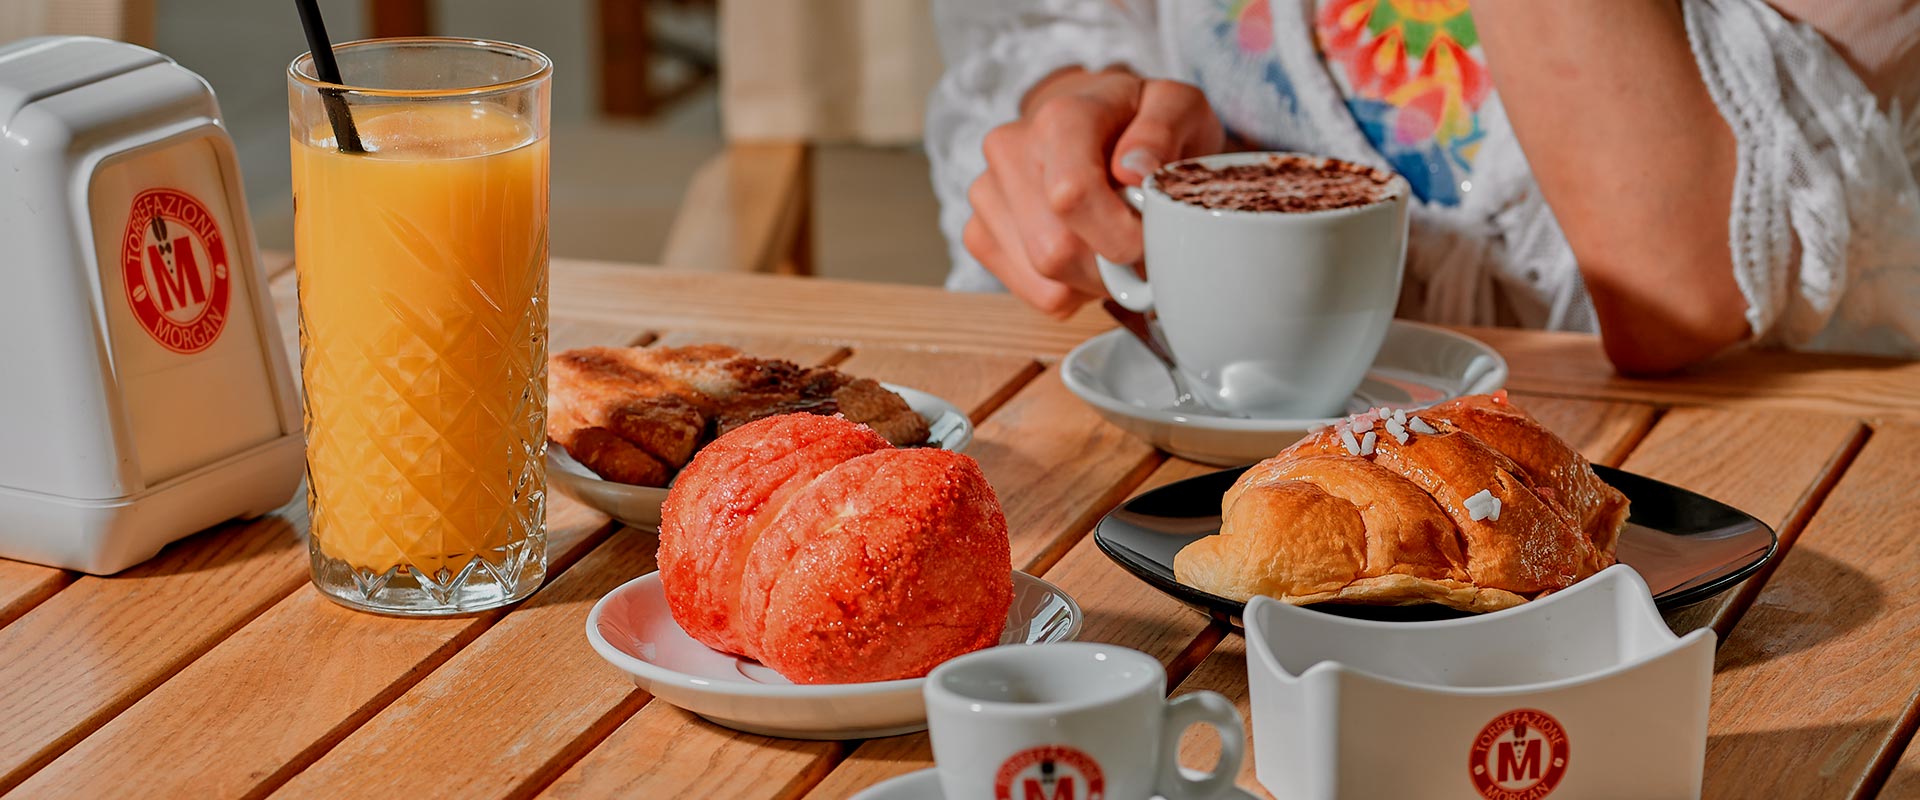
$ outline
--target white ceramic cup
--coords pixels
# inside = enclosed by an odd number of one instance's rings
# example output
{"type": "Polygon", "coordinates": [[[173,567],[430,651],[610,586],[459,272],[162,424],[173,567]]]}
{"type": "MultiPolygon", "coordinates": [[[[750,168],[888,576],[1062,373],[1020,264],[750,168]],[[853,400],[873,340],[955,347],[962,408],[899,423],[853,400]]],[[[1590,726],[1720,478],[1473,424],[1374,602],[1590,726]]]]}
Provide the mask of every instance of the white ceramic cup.
{"type": "Polygon", "coordinates": [[[1240,716],[1226,697],[1205,690],[1166,700],[1166,671],[1156,659],[1135,650],[1093,642],[995,647],[950,660],[929,674],[924,690],[935,759],[944,797],[1007,800],[1144,800],[1157,795],[1168,800],[1210,800],[1224,796],[1232,787],[1246,748],[1240,716]],[[1222,740],[1221,755],[1212,772],[1197,780],[1184,777],[1177,761],[1181,734],[1190,724],[1212,724],[1222,740]]]}
{"type": "MultiPolygon", "coordinates": [[[[1180,202],[1159,191],[1152,176],[1123,194],[1143,217],[1146,281],[1130,267],[1099,258],[1100,275],[1116,302],[1131,310],[1156,313],[1178,364],[1210,407],[1262,417],[1326,417],[1340,414],[1380,348],[1398,300],[1404,264],[1409,190],[1404,179],[1394,174],[1386,186],[1383,199],[1361,206],[1306,212],[1218,210],[1180,202]]],[[[1226,153],[1182,161],[1216,167],[1260,162],[1273,157],[1331,161],[1298,153],[1226,153]]]]}

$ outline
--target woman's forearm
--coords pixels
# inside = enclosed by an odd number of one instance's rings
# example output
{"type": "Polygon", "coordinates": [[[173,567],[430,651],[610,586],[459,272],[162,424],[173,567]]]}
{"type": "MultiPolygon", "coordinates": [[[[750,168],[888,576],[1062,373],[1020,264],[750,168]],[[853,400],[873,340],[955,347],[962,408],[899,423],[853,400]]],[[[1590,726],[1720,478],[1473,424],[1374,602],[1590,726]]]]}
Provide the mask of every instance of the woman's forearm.
{"type": "Polygon", "coordinates": [[[1592,0],[1548,3],[1535,0],[1473,0],[1474,17],[1493,78],[1510,121],[1544,195],[1573,250],[1594,303],[1607,352],[1622,372],[1662,372],[1681,368],[1714,355],[1747,337],[1746,302],[1734,280],[1728,243],[1728,222],[1736,163],[1735,141],[1698,75],[1678,0],[1592,0]]]}

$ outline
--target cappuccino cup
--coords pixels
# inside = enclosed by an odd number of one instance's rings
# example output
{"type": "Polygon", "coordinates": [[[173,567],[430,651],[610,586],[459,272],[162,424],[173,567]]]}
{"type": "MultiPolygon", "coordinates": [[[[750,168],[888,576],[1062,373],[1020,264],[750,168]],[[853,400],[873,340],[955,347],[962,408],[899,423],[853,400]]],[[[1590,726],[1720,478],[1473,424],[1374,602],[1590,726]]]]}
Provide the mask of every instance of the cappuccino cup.
{"type": "Polygon", "coordinates": [[[1380,348],[1397,304],[1404,266],[1410,188],[1401,176],[1344,161],[1300,154],[1255,152],[1223,154],[1173,162],[1123,193],[1143,219],[1145,280],[1131,266],[1098,259],[1101,278],[1116,301],[1130,310],[1155,313],[1179,368],[1209,407],[1256,417],[1313,418],[1341,415],[1380,348]],[[1177,178],[1179,199],[1161,185],[1177,178]]]}
{"type": "Polygon", "coordinates": [[[1142,652],[1093,642],[993,647],[948,661],[929,674],[924,689],[937,772],[944,797],[1021,800],[1214,800],[1230,793],[1244,755],[1245,741],[1240,714],[1224,696],[1203,690],[1166,700],[1166,673],[1160,662],[1142,652]],[[1223,745],[1213,771],[1197,779],[1184,775],[1177,760],[1181,734],[1194,723],[1214,726],[1223,745]]]}

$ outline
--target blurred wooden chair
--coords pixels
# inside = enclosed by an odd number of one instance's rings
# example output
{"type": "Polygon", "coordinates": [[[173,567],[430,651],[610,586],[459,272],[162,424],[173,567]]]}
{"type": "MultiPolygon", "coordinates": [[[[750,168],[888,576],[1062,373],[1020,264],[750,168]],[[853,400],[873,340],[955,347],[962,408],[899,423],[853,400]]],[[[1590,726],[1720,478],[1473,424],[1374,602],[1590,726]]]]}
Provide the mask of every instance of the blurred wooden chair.
{"type": "Polygon", "coordinates": [[[928,0],[721,0],[719,12],[720,98],[726,150],[698,168],[670,230],[660,263],[688,270],[813,274],[813,148],[818,143],[905,144],[920,139],[926,98],[941,69],[928,0]]]}
{"type": "Polygon", "coordinates": [[[702,165],[693,176],[669,230],[659,262],[667,267],[709,271],[811,275],[813,271],[812,208],[812,147],[802,139],[730,141],[723,152],[702,165]]]}
{"type": "Polygon", "coordinates": [[[0,41],[38,35],[92,35],[151,47],[153,43],[154,21],[154,0],[0,0],[0,41]]]}

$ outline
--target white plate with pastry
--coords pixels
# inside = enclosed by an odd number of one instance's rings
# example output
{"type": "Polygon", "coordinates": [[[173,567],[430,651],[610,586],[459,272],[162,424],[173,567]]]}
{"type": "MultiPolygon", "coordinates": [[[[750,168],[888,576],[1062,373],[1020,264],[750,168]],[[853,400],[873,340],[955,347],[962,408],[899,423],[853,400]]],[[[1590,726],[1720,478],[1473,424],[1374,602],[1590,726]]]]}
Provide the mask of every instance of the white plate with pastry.
{"type": "Polygon", "coordinates": [[[842,415],[871,427],[898,446],[928,446],[959,453],[970,443],[974,427],[965,413],[951,403],[924,391],[847,376],[832,368],[802,367],[782,360],[757,358],[718,344],[668,348],[581,348],[555,353],[549,360],[549,436],[547,460],[549,483],[561,493],[628,525],[650,530],[659,526],[661,505],[677,472],[713,437],[752,420],[793,411],[842,415]]]}
{"type": "MultiPolygon", "coordinates": [[[[1237,418],[1173,411],[1175,393],[1165,367],[1123,328],[1095,336],[1073,349],[1062,362],[1061,375],[1068,388],[1118,427],[1180,458],[1221,466],[1245,465],[1271,456],[1312,429],[1336,423],[1337,418],[1313,419],[1237,418]]],[[[1348,404],[1350,413],[1378,406],[1417,407],[1498,389],[1507,381],[1508,365],[1496,351],[1476,339],[1434,326],[1394,319],[1372,367],[1348,404]]]]}
{"type": "Polygon", "coordinates": [[[838,417],[791,412],[746,423],[709,442],[679,473],[662,510],[656,572],[632,581],[596,603],[585,628],[593,648],[657,697],[723,725],[759,734],[814,739],[864,738],[913,731],[924,725],[923,679],[933,668],[952,658],[992,646],[1069,640],[1080,628],[1081,611],[1063,592],[1045,581],[1014,571],[1005,516],[995,492],[973,458],[936,448],[899,448],[872,428],[838,417]]]}
{"type": "Polygon", "coordinates": [[[1662,610],[1685,606],[1726,590],[1759,569],[1773,555],[1777,538],[1765,523],[1732,507],[1686,490],[1624,471],[1593,465],[1501,394],[1472,396],[1418,411],[1373,411],[1322,430],[1262,463],[1191,478],[1139,495],[1106,516],[1095,529],[1096,545],[1114,561],[1146,582],[1209,614],[1235,624],[1249,597],[1261,595],[1335,614],[1390,620],[1436,619],[1507,608],[1564,588],[1617,562],[1631,565],[1646,581],[1662,610]]]}
{"type": "MultiPolygon", "coordinates": [[[[761,735],[802,739],[859,739],[908,733],[925,729],[924,677],[861,683],[798,685],[759,663],[707,647],[681,629],[670,614],[658,572],[628,582],[596,603],[586,622],[587,636],[596,652],[661,701],[668,702],[723,726],[761,735]]],[[[1084,619],[1080,608],[1067,594],[1041,578],[1013,572],[1014,596],[999,643],[1009,645],[1070,641],[1078,635],[1084,619]]]]}

